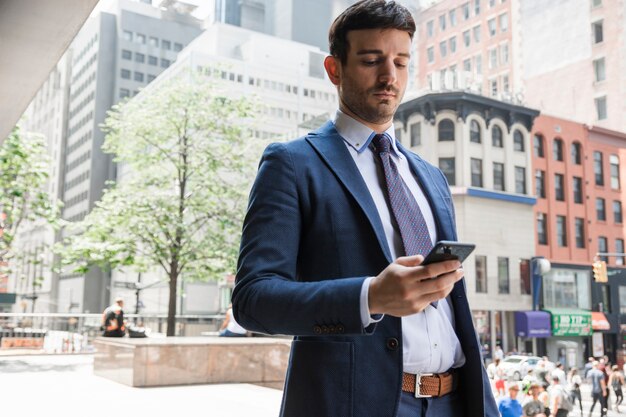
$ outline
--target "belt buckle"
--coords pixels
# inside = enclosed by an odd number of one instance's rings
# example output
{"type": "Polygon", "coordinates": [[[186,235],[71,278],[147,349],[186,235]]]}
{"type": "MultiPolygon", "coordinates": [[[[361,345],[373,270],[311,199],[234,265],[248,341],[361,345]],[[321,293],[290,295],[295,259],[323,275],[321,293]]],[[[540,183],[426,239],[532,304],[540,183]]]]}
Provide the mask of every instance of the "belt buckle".
{"type": "Polygon", "coordinates": [[[431,395],[423,395],[420,393],[421,381],[421,377],[426,376],[432,376],[435,374],[431,373],[417,373],[416,375],[415,394],[415,398],[430,398],[433,396],[431,395]]]}

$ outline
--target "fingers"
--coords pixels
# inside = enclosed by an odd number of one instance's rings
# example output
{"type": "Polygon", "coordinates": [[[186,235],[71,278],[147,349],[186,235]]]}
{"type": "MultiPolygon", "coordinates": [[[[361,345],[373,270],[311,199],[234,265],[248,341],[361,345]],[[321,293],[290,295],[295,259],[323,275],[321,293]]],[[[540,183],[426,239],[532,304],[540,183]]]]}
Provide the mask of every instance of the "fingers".
{"type": "Polygon", "coordinates": [[[451,272],[441,275],[434,279],[420,281],[415,285],[419,285],[419,289],[421,296],[420,298],[424,298],[429,302],[435,301],[446,297],[452,290],[456,282],[460,280],[463,276],[464,272],[462,269],[458,269],[451,272]]]}
{"type": "Polygon", "coordinates": [[[410,256],[405,256],[397,258],[395,262],[396,263],[403,266],[408,267],[412,267],[420,265],[423,262],[424,258],[422,255],[414,255],[410,256]]]}

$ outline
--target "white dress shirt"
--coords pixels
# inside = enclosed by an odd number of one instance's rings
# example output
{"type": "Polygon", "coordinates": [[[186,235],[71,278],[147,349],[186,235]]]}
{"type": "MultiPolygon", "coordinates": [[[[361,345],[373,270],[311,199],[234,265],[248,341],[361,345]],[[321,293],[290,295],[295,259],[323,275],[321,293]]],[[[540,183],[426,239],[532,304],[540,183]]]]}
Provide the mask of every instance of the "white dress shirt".
{"type": "MultiPolygon", "coordinates": [[[[439,373],[462,366],[466,361],[454,329],[454,316],[451,305],[447,299],[441,299],[436,309],[429,304],[423,312],[402,318],[403,348],[403,367],[405,372],[414,373],[439,373]]],[[[382,222],[390,251],[394,260],[403,253],[403,245],[386,196],[386,187],[383,170],[378,158],[369,146],[376,132],[337,109],[333,122],[338,133],[342,136],[349,151],[364,180],[373,199],[382,222]]],[[[392,149],[391,154],[401,176],[416,200],[425,220],[434,246],[437,237],[435,220],[427,199],[411,171],[406,157],[398,150],[395,140],[395,133],[392,124],[385,133],[391,138],[392,149]]],[[[361,317],[364,327],[381,319],[374,319],[369,315],[368,296],[369,284],[374,277],[370,277],[364,282],[361,293],[361,317]]]]}

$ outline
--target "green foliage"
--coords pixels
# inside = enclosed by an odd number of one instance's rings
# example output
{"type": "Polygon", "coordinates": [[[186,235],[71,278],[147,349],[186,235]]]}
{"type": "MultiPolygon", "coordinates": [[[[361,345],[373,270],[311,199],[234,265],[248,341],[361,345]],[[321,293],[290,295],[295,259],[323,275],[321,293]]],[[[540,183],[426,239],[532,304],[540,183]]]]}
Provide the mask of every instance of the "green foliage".
{"type": "Polygon", "coordinates": [[[149,88],[134,99],[115,106],[102,126],[107,135],[102,149],[113,154],[118,166],[118,182],[110,185],[101,200],[85,219],[74,226],[74,233],[58,249],[64,264],[84,273],[92,265],[113,268],[129,266],[139,271],[161,266],[171,280],[183,274],[186,280],[200,280],[215,279],[234,271],[247,196],[262,144],[251,138],[246,128],[250,121],[253,108],[249,99],[230,99],[206,78],[196,78],[187,74],[184,78],[174,79],[156,88],[149,88]]]}
{"type": "Polygon", "coordinates": [[[7,138],[0,145],[0,264],[15,256],[13,246],[20,227],[27,223],[42,222],[57,226],[60,203],[51,201],[50,197],[45,190],[46,183],[48,178],[48,161],[45,140],[41,135],[29,134],[23,134],[19,127],[15,127],[7,138]]]}

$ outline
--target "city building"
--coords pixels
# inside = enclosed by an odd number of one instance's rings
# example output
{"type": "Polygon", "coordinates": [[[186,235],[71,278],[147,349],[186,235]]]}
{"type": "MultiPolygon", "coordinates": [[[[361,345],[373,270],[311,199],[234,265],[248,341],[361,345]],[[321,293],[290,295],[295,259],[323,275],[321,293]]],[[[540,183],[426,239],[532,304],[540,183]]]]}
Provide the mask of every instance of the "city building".
{"type": "Polygon", "coordinates": [[[533,120],[538,114],[536,110],[465,92],[458,91],[427,94],[401,104],[396,115],[396,135],[403,144],[442,170],[450,185],[455,205],[459,241],[476,244],[476,250],[464,263],[468,295],[473,312],[475,325],[486,356],[490,356],[498,343],[506,350],[532,351],[536,339],[526,341],[518,340],[515,331],[515,312],[531,310],[530,262],[535,252],[533,223],[535,198],[532,191],[531,132],[533,120]]]}
{"type": "MultiPolygon", "coordinates": [[[[31,103],[33,121],[54,117],[62,124],[63,134],[58,140],[52,170],[58,172],[58,190],[56,194],[64,205],[62,218],[73,223],[82,220],[100,198],[107,181],[116,179],[116,168],[110,156],[101,151],[104,135],[99,127],[111,106],[123,99],[134,95],[174,62],[179,52],[202,31],[202,22],[191,15],[195,7],[182,2],[166,0],[158,7],[144,1],[118,0],[105,9],[90,17],[71,43],[66,54],[69,67],[63,75],[69,78],[65,87],[67,97],[63,103],[50,101],[46,96],[45,85],[37,94],[41,103],[31,103]]],[[[110,274],[94,267],[86,275],[64,272],[50,277],[49,293],[55,298],[47,306],[39,305],[47,311],[66,312],[70,311],[101,312],[109,302],[110,288],[110,274]]],[[[40,246],[38,234],[24,229],[19,245],[27,251],[42,256],[36,249],[40,246]]],[[[61,126],[54,126],[55,132],[60,133],[61,126]]],[[[52,255],[47,254],[43,257],[47,259],[52,255]]]]}
{"type": "MultiPolygon", "coordinates": [[[[213,23],[180,53],[176,62],[140,93],[138,100],[158,89],[168,79],[191,72],[211,77],[226,88],[226,92],[234,97],[248,96],[259,103],[259,116],[251,127],[253,139],[282,141],[294,139],[320,126],[333,114],[338,105],[336,88],[327,78],[322,62],[326,55],[320,48],[227,24],[213,23]]],[[[234,284],[234,276],[228,275],[220,282],[196,283],[181,282],[179,305],[183,313],[195,314],[223,312],[230,301],[230,293],[234,284]]],[[[142,285],[156,285],[141,292],[142,313],[166,313],[169,296],[168,284],[155,284],[168,278],[161,271],[142,274],[142,285]]],[[[137,281],[136,275],[114,270],[113,275],[113,285],[114,296],[121,296],[128,300],[133,299],[132,290],[123,287],[137,281]]],[[[126,172],[122,167],[117,179],[123,181],[126,172]]],[[[127,306],[132,310],[132,303],[127,306]]]]}
{"type": "Polygon", "coordinates": [[[623,272],[625,231],[622,210],[626,196],[623,185],[626,177],[620,165],[626,156],[626,134],[542,114],[536,119],[533,128],[533,152],[534,188],[537,201],[535,208],[536,256],[551,260],[551,269],[543,278],[540,292],[542,308],[552,313],[552,338],[547,340],[546,351],[550,357],[567,357],[569,365],[579,365],[583,357],[596,356],[601,351],[614,359],[622,344],[617,342],[620,331],[620,312],[614,298],[622,291],[618,281],[623,272]],[[612,274],[607,283],[594,282],[592,265],[598,253],[612,253],[618,256],[600,256],[596,258],[606,261],[612,274]],[[583,352],[576,362],[570,363],[566,352],[583,352]]]}

